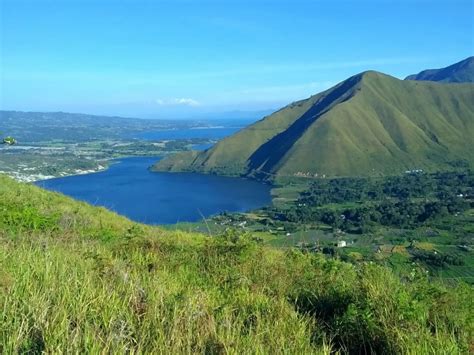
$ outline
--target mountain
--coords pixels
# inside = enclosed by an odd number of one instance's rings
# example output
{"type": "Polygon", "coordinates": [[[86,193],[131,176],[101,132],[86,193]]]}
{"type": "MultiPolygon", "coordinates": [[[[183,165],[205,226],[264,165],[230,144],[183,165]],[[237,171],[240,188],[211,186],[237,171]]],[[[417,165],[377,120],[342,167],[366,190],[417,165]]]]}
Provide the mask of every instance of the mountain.
{"type": "Polygon", "coordinates": [[[474,154],[471,148],[474,143],[474,84],[442,84],[429,82],[405,81],[377,72],[369,71],[354,76],[328,90],[304,100],[293,103],[250,126],[221,141],[213,147],[203,152],[184,152],[169,157],[157,163],[153,169],[157,171],[187,171],[245,176],[272,180],[279,177],[300,175],[331,176],[394,174],[413,169],[434,169],[447,168],[462,161],[472,165],[474,161],[474,154]]]}
{"type": "Polygon", "coordinates": [[[441,82],[459,83],[466,82],[474,82],[474,56],[473,56],[454,64],[444,68],[436,69],[431,69],[425,70],[417,74],[411,75],[404,80],[434,81],[441,82]]]}

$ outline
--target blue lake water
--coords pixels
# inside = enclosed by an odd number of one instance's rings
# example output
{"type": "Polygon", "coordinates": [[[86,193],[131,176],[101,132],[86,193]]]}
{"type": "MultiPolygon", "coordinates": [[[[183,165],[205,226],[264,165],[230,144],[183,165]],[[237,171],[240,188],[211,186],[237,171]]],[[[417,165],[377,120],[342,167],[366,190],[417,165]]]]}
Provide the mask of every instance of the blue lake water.
{"type": "Polygon", "coordinates": [[[206,150],[210,148],[215,144],[212,143],[207,143],[203,144],[196,144],[192,146],[192,148],[193,150],[202,151],[206,150]]]}
{"type": "Polygon", "coordinates": [[[99,173],[66,177],[40,181],[35,184],[41,187],[68,195],[76,199],[85,201],[92,204],[106,207],[133,220],[149,224],[168,224],[185,221],[190,222],[197,221],[205,217],[225,211],[241,212],[261,207],[271,202],[270,186],[254,181],[244,179],[189,173],[154,173],[147,169],[160,158],[152,157],[134,157],[121,159],[107,170],[99,173]]]}
{"type": "Polygon", "coordinates": [[[189,139],[197,138],[204,139],[208,139],[219,140],[226,137],[231,135],[236,132],[243,128],[239,126],[233,127],[221,127],[201,128],[181,129],[150,131],[138,133],[134,137],[139,139],[156,141],[154,140],[189,139]]]}

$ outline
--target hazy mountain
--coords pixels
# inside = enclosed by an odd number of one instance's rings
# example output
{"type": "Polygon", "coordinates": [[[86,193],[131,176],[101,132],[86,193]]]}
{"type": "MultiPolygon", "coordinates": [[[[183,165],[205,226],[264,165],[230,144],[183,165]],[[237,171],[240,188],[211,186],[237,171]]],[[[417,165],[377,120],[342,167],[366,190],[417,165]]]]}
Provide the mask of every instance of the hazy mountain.
{"type": "Polygon", "coordinates": [[[161,171],[189,171],[268,178],[299,175],[337,176],[399,173],[411,169],[433,169],[446,168],[464,161],[474,163],[474,84],[442,84],[429,82],[405,81],[380,73],[370,71],[354,76],[326,91],[304,100],[293,103],[250,126],[223,140],[207,151],[201,152],[184,152],[160,161],[154,168],[161,171]]]}
{"type": "Polygon", "coordinates": [[[210,127],[218,124],[228,126],[245,123],[228,120],[223,121],[213,120],[174,120],[130,118],[111,116],[104,116],[78,113],[56,112],[29,112],[0,110],[0,131],[13,136],[23,143],[28,142],[50,141],[54,140],[67,141],[74,141],[102,139],[122,139],[126,137],[130,138],[139,132],[172,129],[183,129],[195,127],[210,127]]]}
{"type": "Polygon", "coordinates": [[[464,60],[444,68],[436,69],[431,69],[425,70],[417,74],[412,75],[408,76],[405,80],[421,80],[426,81],[449,82],[455,83],[470,82],[474,82],[474,55],[464,60]]]}

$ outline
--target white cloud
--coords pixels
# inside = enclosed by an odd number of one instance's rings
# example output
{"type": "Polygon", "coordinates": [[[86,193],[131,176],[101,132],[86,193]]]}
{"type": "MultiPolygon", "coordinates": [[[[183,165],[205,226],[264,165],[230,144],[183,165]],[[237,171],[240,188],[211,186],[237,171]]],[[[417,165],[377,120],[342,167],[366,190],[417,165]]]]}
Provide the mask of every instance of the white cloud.
{"type": "Polygon", "coordinates": [[[182,105],[193,106],[199,106],[200,104],[198,101],[190,98],[178,98],[180,99],[175,99],[176,104],[182,105]]]}
{"type": "Polygon", "coordinates": [[[200,106],[200,102],[194,99],[190,98],[172,98],[170,99],[157,99],[156,98],[155,103],[160,106],[190,106],[194,107],[196,106],[200,106]]]}

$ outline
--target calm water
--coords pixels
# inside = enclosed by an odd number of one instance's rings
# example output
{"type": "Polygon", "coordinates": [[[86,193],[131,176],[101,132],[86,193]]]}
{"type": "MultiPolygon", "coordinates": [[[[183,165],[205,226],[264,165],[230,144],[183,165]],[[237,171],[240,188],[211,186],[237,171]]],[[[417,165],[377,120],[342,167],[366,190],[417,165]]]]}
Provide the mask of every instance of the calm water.
{"type": "Polygon", "coordinates": [[[184,221],[196,221],[202,219],[201,215],[208,216],[225,211],[244,211],[264,206],[271,202],[270,191],[270,186],[253,181],[243,179],[188,173],[153,173],[147,170],[159,158],[147,157],[135,157],[122,159],[105,171],[98,173],[60,178],[37,182],[38,185],[47,189],[60,192],[80,200],[86,201],[94,205],[104,206],[136,221],[151,224],[166,224],[184,221]]]}
{"type": "Polygon", "coordinates": [[[207,143],[203,144],[196,144],[192,146],[193,151],[194,150],[203,151],[208,149],[210,148],[215,144],[210,143],[207,143]]]}
{"type": "Polygon", "coordinates": [[[162,140],[185,139],[191,139],[195,138],[208,139],[219,140],[228,136],[229,136],[243,128],[242,127],[224,127],[206,128],[184,129],[164,130],[144,132],[135,135],[135,138],[147,140],[162,140]]]}

